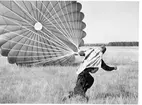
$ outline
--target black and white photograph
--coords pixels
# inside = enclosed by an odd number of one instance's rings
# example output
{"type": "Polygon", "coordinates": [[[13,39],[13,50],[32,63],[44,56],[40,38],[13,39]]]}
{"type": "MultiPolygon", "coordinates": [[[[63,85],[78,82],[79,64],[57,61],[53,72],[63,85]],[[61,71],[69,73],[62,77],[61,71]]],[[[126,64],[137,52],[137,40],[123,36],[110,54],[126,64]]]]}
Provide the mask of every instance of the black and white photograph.
{"type": "Polygon", "coordinates": [[[139,104],[139,80],[138,82],[139,74],[139,1],[95,1],[79,0],[75,1],[57,0],[53,1],[45,0],[0,0],[0,104],[139,104]]]}

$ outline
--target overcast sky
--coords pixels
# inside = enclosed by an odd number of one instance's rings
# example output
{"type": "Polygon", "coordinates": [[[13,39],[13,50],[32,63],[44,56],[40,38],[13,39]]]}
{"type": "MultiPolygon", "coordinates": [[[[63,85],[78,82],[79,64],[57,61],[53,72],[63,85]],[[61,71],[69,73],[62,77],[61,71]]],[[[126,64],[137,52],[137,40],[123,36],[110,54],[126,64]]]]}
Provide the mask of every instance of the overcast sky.
{"type": "Polygon", "coordinates": [[[106,43],[112,41],[138,41],[138,27],[139,7],[139,2],[131,1],[80,1],[80,2],[82,5],[82,11],[85,15],[84,20],[83,20],[86,24],[85,32],[87,33],[86,37],[84,39],[85,43],[106,43]]]}

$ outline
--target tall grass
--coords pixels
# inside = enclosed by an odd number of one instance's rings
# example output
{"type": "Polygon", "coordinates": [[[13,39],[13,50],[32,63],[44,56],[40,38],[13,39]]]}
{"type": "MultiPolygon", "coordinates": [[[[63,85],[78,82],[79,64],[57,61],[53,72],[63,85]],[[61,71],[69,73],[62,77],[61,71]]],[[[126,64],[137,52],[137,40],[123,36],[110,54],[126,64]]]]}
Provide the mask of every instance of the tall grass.
{"type": "MultiPolygon", "coordinates": [[[[87,103],[79,98],[81,97],[77,97],[72,99],[68,99],[67,101],[63,102],[62,100],[68,93],[70,91],[74,88],[77,76],[75,72],[77,68],[77,67],[68,66],[66,67],[59,66],[37,67],[27,68],[29,67],[17,67],[16,65],[12,65],[8,64],[5,58],[1,57],[0,60],[0,103],[59,103],[57,104],[64,103],[87,103]]],[[[138,50],[136,49],[123,49],[123,48],[116,51],[116,50],[109,48],[104,57],[105,62],[110,65],[115,65],[118,67],[118,71],[107,72],[101,69],[96,73],[91,75],[93,76],[95,81],[94,82],[93,86],[87,91],[87,95],[89,99],[88,103],[95,104],[137,104],[138,102],[138,50]]]]}

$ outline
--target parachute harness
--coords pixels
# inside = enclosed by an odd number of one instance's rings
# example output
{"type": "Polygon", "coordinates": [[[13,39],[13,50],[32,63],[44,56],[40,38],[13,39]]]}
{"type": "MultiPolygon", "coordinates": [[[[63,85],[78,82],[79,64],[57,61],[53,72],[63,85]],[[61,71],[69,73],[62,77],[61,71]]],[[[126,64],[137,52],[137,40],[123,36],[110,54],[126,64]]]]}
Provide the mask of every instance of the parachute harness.
{"type": "Polygon", "coordinates": [[[90,48],[92,49],[87,50],[85,56],[85,57],[83,61],[80,65],[76,73],[79,74],[85,69],[91,67],[97,68],[95,67],[99,68],[97,69],[101,68],[101,65],[102,61],[101,63],[103,53],[102,52],[100,49],[101,48],[95,48],[97,49],[90,48]]]}

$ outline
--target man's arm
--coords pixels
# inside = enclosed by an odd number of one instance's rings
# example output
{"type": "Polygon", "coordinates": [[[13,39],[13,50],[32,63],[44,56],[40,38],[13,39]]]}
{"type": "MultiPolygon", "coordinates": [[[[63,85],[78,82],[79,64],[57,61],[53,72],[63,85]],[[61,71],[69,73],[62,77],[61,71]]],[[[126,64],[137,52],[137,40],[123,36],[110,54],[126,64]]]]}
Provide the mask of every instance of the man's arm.
{"type": "Polygon", "coordinates": [[[109,71],[116,70],[118,68],[116,67],[111,67],[105,64],[105,63],[102,59],[102,63],[101,66],[104,70],[109,71]]]}

